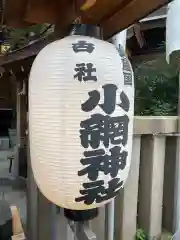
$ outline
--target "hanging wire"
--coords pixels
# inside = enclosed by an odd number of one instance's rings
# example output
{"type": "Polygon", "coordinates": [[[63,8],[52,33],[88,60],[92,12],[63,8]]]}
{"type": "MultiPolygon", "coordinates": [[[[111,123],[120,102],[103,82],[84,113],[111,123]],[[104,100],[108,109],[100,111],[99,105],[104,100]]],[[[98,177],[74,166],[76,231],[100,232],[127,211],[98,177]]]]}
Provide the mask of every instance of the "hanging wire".
{"type": "Polygon", "coordinates": [[[79,17],[76,18],[74,22],[74,24],[81,24],[82,23],[82,19],[80,15],[79,17]]]}
{"type": "Polygon", "coordinates": [[[82,20],[80,16],[78,17],[74,20],[72,29],[70,31],[70,35],[74,35],[74,34],[76,30],[76,26],[77,24],[81,24],[82,22],[82,20]]]}

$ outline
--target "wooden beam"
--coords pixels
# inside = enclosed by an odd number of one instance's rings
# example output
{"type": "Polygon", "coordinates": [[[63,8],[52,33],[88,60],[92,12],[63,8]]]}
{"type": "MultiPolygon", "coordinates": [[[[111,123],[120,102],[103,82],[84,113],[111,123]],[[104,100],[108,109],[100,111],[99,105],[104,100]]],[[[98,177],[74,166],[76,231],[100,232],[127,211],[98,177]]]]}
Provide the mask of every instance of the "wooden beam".
{"type": "MultiPolygon", "coordinates": [[[[81,11],[85,11],[89,9],[94,6],[97,2],[97,0],[87,0],[83,1],[81,0],[80,3],[79,7],[77,8],[81,10],[81,11]]],[[[75,2],[77,2],[78,5],[79,0],[75,2]]]]}
{"type": "Polygon", "coordinates": [[[83,22],[87,23],[96,24],[100,23],[101,22],[103,18],[107,18],[116,11],[122,6],[123,0],[115,0],[111,1],[107,0],[97,0],[96,4],[88,10],[83,13],[82,16],[83,22]]]}
{"type": "Polygon", "coordinates": [[[0,59],[0,66],[2,66],[13,63],[14,65],[14,63],[22,60],[22,61],[26,60],[26,61],[31,58],[34,58],[40,51],[42,49],[49,43],[51,42],[51,41],[47,39],[45,40],[43,39],[34,44],[23,48],[15,52],[11,53],[7,54],[9,55],[1,56],[0,59]]]}
{"type": "Polygon", "coordinates": [[[76,1],[70,0],[63,1],[55,0],[50,1],[44,0],[29,0],[26,14],[25,19],[27,21],[39,23],[46,22],[52,23],[61,22],[63,25],[69,18],[70,24],[73,16],[73,21],[75,16],[75,12],[79,12],[80,15],[80,11],[85,11],[95,5],[97,0],[74,0],[76,1]]]}
{"type": "Polygon", "coordinates": [[[105,38],[109,38],[111,36],[128,27],[135,22],[151,13],[153,11],[171,1],[167,0],[158,0],[160,1],[154,0],[149,1],[139,0],[133,0],[135,1],[131,1],[123,8],[119,9],[115,14],[101,22],[101,26],[102,26],[104,30],[104,34],[105,38]]]}
{"type": "Polygon", "coordinates": [[[29,25],[29,23],[23,21],[25,13],[27,8],[27,4],[28,0],[15,0],[17,1],[11,0],[6,0],[5,5],[5,9],[4,16],[5,24],[14,27],[21,27],[29,25]]]}
{"type": "Polygon", "coordinates": [[[76,18],[75,13],[74,5],[72,4],[72,0],[61,1],[55,0],[50,1],[44,0],[29,0],[26,14],[24,20],[28,22],[41,23],[45,22],[48,23],[54,23],[59,22],[61,25],[63,29],[63,26],[69,27],[67,26],[72,23],[75,18],[76,18]]]}
{"type": "MultiPolygon", "coordinates": [[[[26,21],[31,22],[38,23],[42,23],[46,21],[48,23],[54,23],[56,20],[56,14],[58,10],[57,7],[57,2],[53,1],[41,0],[30,0],[28,1],[27,10],[25,17],[26,21]]],[[[66,9],[63,10],[66,11],[66,9]]]]}
{"type": "Polygon", "coordinates": [[[93,24],[100,24],[104,30],[105,38],[108,38],[131,25],[135,22],[141,19],[162,6],[170,2],[172,0],[153,0],[149,1],[139,0],[115,0],[111,1],[107,0],[88,0],[75,0],[77,1],[69,0],[64,1],[54,0],[49,1],[45,0],[6,0],[5,21],[6,25],[15,26],[21,27],[29,24],[38,23],[51,23],[55,24],[58,22],[62,34],[62,36],[66,35],[69,27],[78,16],[82,15],[82,19],[84,23],[93,24]],[[90,9],[87,9],[86,1],[91,3],[90,5],[90,9]]]}

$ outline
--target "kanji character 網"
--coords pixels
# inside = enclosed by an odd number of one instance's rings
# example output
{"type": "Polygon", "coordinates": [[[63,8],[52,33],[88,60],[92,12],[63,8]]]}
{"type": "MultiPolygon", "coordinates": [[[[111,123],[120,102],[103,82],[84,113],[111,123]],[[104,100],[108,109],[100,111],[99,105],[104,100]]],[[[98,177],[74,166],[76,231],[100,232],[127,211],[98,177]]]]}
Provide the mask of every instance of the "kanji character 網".
{"type": "Polygon", "coordinates": [[[125,146],[127,142],[128,134],[128,130],[129,118],[127,115],[115,117],[111,117],[107,115],[105,116],[101,114],[94,114],[88,119],[83,121],[82,120],[80,125],[81,127],[80,132],[81,144],[84,148],[88,148],[90,146],[89,145],[94,149],[98,148],[101,142],[102,142],[105,147],[108,148],[110,143],[113,145],[117,145],[122,143],[125,146]]]}

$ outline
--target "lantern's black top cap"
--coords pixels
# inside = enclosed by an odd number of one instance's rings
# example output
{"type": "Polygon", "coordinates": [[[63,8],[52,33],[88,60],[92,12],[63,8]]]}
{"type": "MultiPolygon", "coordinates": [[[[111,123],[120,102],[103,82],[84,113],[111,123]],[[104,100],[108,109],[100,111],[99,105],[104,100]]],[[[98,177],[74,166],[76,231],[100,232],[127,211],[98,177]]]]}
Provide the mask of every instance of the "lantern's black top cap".
{"type": "Polygon", "coordinates": [[[88,36],[93,37],[101,39],[102,37],[102,30],[99,26],[95,25],[85,24],[73,24],[71,30],[71,34],[69,35],[73,35],[88,36]]]}

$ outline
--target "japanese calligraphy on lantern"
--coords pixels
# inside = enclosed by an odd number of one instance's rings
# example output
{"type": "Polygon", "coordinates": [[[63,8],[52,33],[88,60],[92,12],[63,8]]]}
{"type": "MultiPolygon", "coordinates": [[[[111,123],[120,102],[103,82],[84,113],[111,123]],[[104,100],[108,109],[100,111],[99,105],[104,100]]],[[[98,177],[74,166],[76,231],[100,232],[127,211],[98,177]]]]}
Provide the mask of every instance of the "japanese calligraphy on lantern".
{"type": "MultiPolygon", "coordinates": [[[[88,93],[89,97],[81,106],[82,111],[86,112],[90,112],[90,118],[80,121],[80,135],[81,145],[84,149],[84,157],[80,161],[82,165],[82,169],[77,172],[79,177],[87,175],[89,182],[83,183],[84,189],[80,190],[80,196],[74,200],[77,202],[83,202],[88,205],[95,203],[100,203],[115,197],[120,188],[122,187],[123,183],[119,177],[117,177],[119,170],[123,170],[126,166],[126,161],[129,153],[123,148],[126,146],[128,138],[128,133],[129,117],[125,114],[121,116],[111,116],[118,107],[122,108],[125,112],[129,112],[130,102],[127,95],[122,90],[118,97],[117,94],[118,87],[114,84],[106,84],[102,86],[104,94],[103,98],[105,102],[101,103],[101,95],[99,91],[95,89],[89,92],[88,93]],[[100,172],[105,175],[109,175],[111,179],[108,182],[108,187],[103,180],[98,179],[100,172]],[[91,113],[97,106],[102,110],[103,114],[98,113],[92,114],[91,113]]],[[[96,73],[96,69],[92,63],[77,63],[75,69],[76,74],[74,76],[79,82],[98,81],[96,73]]],[[[80,41],[71,45],[75,53],[84,52],[91,54],[96,50],[94,44],[84,41],[80,41]]],[[[131,68],[128,61],[122,55],[123,71],[124,75],[131,71],[131,68]]],[[[132,83],[132,79],[125,78],[125,82],[128,84],[132,83]]]]}
{"type": "MultiPolygon", "coordinates": [[[[96,73],[96,69],[93,65],[93,63],[77,63],[75,69],[74,68],[75,72],[74,77],[76,80],[77,78],[79,82],[86,81],[97,81],[97,78],[95,74],[96,73]]],[[[93,52],[95,47],[94,44],[86,42],[87,41],[78,41],[77,43],[73,43],[72,46],[73,50],[75,53],[84,52],[91,53],[93,52]]]]}
{"type": "Polygon", "coordinates": [[[95,47],[94,44],[90,43],[85,42],[87,41],[80,41],[82,40],[78,41],[79,42],[75,43],[72,44],[73,50],[75,53],[84,52],[92,53],[95,47]]]}
{"type": "Polygon", "coordinates": [[[123,45],[119,45],[118,51],[122,61],[123,67],[124,81],[124,85],[128,85],[132,86],[133,75],[132,74],[131,66],[129,61],[125,55],[124,50],[122,46],[123,45]]]}
{"type": "Polygon", "coordinates": [[[85,82],[88,81],[97,81],[97,77],[92,73],[96,73],[96,68],[94,68],[92,63],[86,63],[88,64],[82,63],[78,63],[77,65],[76,63],[75,72],[76,72],[74,76],[75,80],[77,78],[80,82],[85,81],[85,82]]]}

